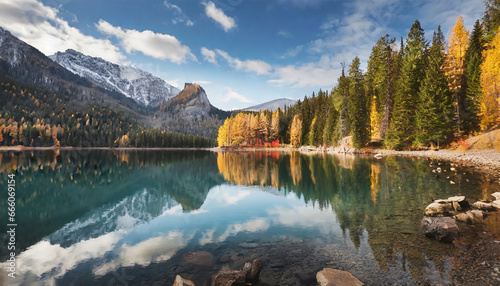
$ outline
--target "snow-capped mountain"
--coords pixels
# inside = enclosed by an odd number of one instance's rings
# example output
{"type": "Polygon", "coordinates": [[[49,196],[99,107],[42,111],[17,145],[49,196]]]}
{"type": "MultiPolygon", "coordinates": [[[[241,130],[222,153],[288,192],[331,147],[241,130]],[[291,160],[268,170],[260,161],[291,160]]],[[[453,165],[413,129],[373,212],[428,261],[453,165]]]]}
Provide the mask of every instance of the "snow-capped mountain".
{"type": "Polygon", "coordinates": [[[282,111],[286,106],[287,108],[296,104],[298,100],[294,100],[283,98],[279,98],[281,99],[278,99],[267,102],[257,105],[252,106],[242,109],[244,111],[254,111],[269,110],[274,112],[275,111],[276,111],[279,107],[282,111]]]}
{"type": "Polygon", "coordinates": [[[180,90],[168,84],[166,81],[147,72],[133,67],[114,64],[99,58],[88,56],[74,50],[69,49],[64,52],[59,52],[49,57],[54,61],[58,63],[70,71],[89,80],[96,85],[106,89],[119,92],[133,99],[141,105],[155,107],[176,96],[180,90]]]}

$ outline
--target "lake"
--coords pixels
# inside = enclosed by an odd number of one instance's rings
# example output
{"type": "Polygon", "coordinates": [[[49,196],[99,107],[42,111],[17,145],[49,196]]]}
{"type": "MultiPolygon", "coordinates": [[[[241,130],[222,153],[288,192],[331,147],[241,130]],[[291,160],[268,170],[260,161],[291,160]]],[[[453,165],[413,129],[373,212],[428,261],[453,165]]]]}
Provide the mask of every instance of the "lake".
{"type": "MultiPolygon", "coordinates": [[[[464,194],[470,202],[491,198],[489,194],[500,191],[500,186],[464,167],[456,173],[449,171],[450,163],[439,163],[445,172],[436,177],[429,164],[438,166],[438,162],[429,159],[386,157],[380,160],[346,155],[303,155],[297,152],[251,152],[169,151],[62,150],[48,151],[0,152],[0,185],[3,189],[0,203],[1,255],[4,271],[9,254],[8,247],[7,183],[9,174],[16,174],[16,220],[17,278],[4,277],[6,285],[172,285],[177,273],[199,285],[208,285],[209,279],[221,269],[241,269],[245,262],[257,258],[264,262],[258,285],[315,285],[315,274],[325,267],[347,270],[367,285],[446,285],[466,280],[462,277],[469,258],[464,256],[464,249],[423,237],[420,223],[425,207],[434,199],[464,194]],[[201,260],[189,260],[189,252],[197,252],[201,260]]],[[[465,239],[481,239],[487,236],[500,240],[500,217],[493,213],[465,239]]]]}

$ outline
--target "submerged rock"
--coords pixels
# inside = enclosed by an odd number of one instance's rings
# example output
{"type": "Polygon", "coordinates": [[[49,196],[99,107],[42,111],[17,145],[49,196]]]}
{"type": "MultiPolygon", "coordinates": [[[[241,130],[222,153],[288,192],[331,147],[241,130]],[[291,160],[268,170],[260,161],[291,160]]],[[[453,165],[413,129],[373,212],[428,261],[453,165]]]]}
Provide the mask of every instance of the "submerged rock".
{"type": "Polygon", "coordinates": [[[245,280],[245,274],[243,271],[235,270],[221,270],[212,280],[211,286],[233,286],[246,285],[245,280]]]}
{"type": "Polygon", "coordinates": [[[197,252],[189,252],[184,255],[182,261],[181,260],[181,265],[197,269],[203,269],[210,268],[214,263],[214,256],[210,253],[206,251],[199,251],[197,252]]]}
{"type": "Polygon", "coordinates": [[[456,222],[453,218],[449,217],[424,217],[421,223],[423,228],[424,235],[428,237],[433,238],[439,241],[446,242],[451,242],[459,237],[459,228],[456,222]]]}
{"type": "Polygon", "coordinates": [[[182,278],[180,275],[177,275],[174,282],[173,286],[195,286],[194,282],[190,280],[182,278]]]}
{"type": "Polygon", "coordinates": [[[320,286],[358,286],[365,285],[361,281],[354,277],[351,273],[335,269],[328,268],[324,268],[323,270],[317,273],[316,277],[317,281],[320,286]]]}

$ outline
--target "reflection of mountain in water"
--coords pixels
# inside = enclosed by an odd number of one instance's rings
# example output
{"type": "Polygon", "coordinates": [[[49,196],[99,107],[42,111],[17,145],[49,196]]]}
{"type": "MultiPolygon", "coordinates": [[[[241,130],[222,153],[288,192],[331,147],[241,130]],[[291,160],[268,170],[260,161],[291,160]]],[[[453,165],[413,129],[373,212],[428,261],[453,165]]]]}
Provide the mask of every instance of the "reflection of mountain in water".
{"type": "MultiPolygon", "coordinates": [[[[469,187],[461,188],[462,174],[451,174],[456,185],[450,184],[448,179],[435,178],[431,172],[427,160],[390,157],[378,160],[341,155],[315,155],[305,156],[298,153],[256,152],[243,154],[229,153],[219,153],[217,160],[219,168],[225,179],[233,183],[243,185],[257,185],[266,186],[271,185],[285,192],[292,192],[306,201],[322,208],[332,207],[344,232],[348,234],[356,247],[360,246],[360,238],[366,230],[368,234],[368,241],[380,268],[386,270],[395,265],[403,265],[409,269],[416,281],[425,281],[425,267],[436,268],[441,274],[446,269],[445,264],[450,262],[437,259],[451,249],[448,245],[442,245],[425,238],[421,233],[420,222],[422,218],[422,211],[432,198],[444,198],[458,194],[465,195],[472,201],[482,199],[484,195],[469,187]]],[[[488,193],[496,191],[490,187],[488,193]]]]}
{"type": "MultiPolygon", "coordinates": [[[[19,228],[17,233],[20,238],[18,248],[23,249],[39,241],[44,237],[55,232],[51,239],[60,243],[69,243],[85,238],[97,236],[111,229],[119,229],[123,225],[145,221],[160,215],[165,207],[172,206],[176,200],[185,211],[200,208],[211,188],[224,182],[217,170],[215,154],[204,151],[131,151],[81,150],[79,151],[57,151],[10,153],[0,153],[0,185],[6,185],[8,170],[18,170],[15,183],[19,186],[16,197],[18,209],[16,218],[19,224],[35,226],[19,228]]],[[[0,200],[0,208],[7,209],[6,200],[0,200]]],[[[6,221],[5,213],[0,213],[0,219],[6,221]]],[[[7,242],[4,234],[2,245],[7,242]]]]}

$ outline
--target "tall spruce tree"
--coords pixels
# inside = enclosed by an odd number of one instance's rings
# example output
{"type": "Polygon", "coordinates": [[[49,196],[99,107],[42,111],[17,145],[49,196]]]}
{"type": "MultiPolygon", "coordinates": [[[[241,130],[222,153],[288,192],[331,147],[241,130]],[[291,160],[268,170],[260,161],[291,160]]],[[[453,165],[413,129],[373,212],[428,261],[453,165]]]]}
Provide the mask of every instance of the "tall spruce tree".
{"type": "Polygon", "coordinates": [[[485,28],[486,28],[487,40],[490,41],[492,40],[497,31],[500,26],[500,0],[485,0],[484,2],[486,7],[485,12],[483,16],[483,20],[485,28]]]}
{"type": "Polygon", "coordinates": [[[344,137],[349,136],[350,132],[350,125],[351,125],[348,107],[349,89],[349,79],[345,75],[345,68],[344,63],[342,67],[342,72],[341,76],[338,81],[339,81],[338,87],[337,89],[340,94],[341,101],[340,108],[340,112],[339,128],[340,138],[344,137]]]}
{"type": "Polygon", "coordinates": [[[364,80],[364,76],[360,68],[360,61],[358,57],[355,57],[349,68],[349,77],[350,81],[349,86],[349,92],[350,96],[348,101],[349,115],[351,119],[351,132],[353,144],[356,148],[360,149],[369,142],[370,138],[369,119],[369,115],[368,100],[365,91],[364,80]]]}
{"type": "Polygon", "coordinates": [[[468,112],[464,116],[463,128],[466,133],[478,132],[480,129],[480,107],[482,91],[481,90],[481,65],[483,61],[483,57],[482,55],[484,48],[484,32],[478,19],[475,23],[473,30],[470,36],[469,46],[465,54],[466,80],[466,89],[465,104],[468,112]]]}
{"type": "Polygon", "coordinates": [[[395,38],[391,38],[388,34],[379,39],[373,48],[368,62],[367,73],[367,89],[368,97],[371,103],[370,114],[371,119],[372,137],[384,139],[388,124],[389,123],[383,122],[384,118],[386,103],[392,102],[393,93],[393,89],[391,77],[393,76],[392,71],[393,67],[393,51],[391,46],[395,43],[395,38]]]}
{"type": "Polygon", "coordinates": [[[412,26],[406,40],[406,44],[403,51],[402,60],[401,74],[398,81],[398,88],[395,95],[395,100],[390,129],[388,133],[388,137],[386,141],[386,145],[391,148],[398,148],[403,142],[413,143],[416,133],[416,122],[415,118],[418,99],[418,94],[420,86],[425,74],[425,69],[427,58],[427,43],[424,36],[424,31],[417,19],[412,26]]]}
{"type": "Polygon", "coordinates": [[[445,39],[439,26],[433,37],[432,44],[429,51],[428,64],[425,72],[425,76],[419,94],[419,105],[417,109],[416,119],[418,128],[416,139],[419,144],[438,143],[443,142],[446,138],[451,133],[453,125],[453,112],[454,110],[452,96],[451,92],[448,87],[448,81],[442,68],[444,60],[445,39]]]}
{"type": "MultiPolygon", "coordinates": [[[[339,114],[336,109],[333,103],[332,102],[333,96],[331,96],[327,99],[330,103],[329,104],[328,117],[325,126],[323,134],[323,143],[328,146],[334,145],[338,139],[337,122],[339,118],[339,114]]],[[[333,95],[334,92],[332,89],[332,95],[333,95]]]]}

